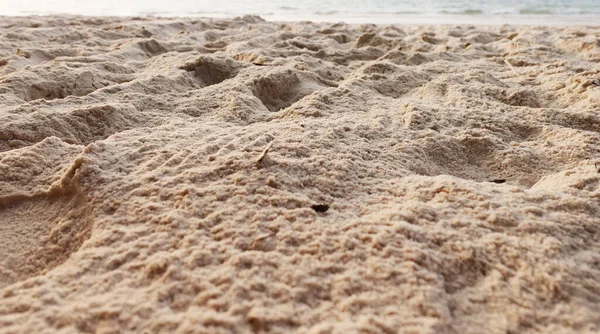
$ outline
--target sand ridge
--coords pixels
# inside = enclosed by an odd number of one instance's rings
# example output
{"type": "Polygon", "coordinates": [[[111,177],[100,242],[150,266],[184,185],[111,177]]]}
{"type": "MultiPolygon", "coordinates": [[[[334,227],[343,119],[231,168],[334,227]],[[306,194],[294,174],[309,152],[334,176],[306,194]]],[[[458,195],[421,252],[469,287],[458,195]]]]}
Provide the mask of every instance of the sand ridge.
{"type": "Polygon", "coordinates": [[[600,327],[600,174],[594,164],[600,162],[600,89],[591,82],[599,77],[600,29],[591,27],[461,26],[399,26],[267,22],[253,15],[227,20],[170,18],[2,17],[0,21],[0,311],[0,332],[53,332],[342,333],[595,333],[600,327]],[[327,212],[315,212],[314,205],[328,205],[327,212]]]}

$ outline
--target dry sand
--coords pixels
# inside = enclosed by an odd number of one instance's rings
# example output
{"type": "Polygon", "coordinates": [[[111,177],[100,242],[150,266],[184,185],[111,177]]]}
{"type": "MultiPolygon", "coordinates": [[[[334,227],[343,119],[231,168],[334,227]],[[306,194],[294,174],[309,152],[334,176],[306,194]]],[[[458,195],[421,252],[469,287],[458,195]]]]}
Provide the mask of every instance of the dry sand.
{"type": "Polygon", "coordinates": [[[590,82],[600,76],[600,27],[563,28],[499,26],[389,26],[267,22],[252,16],[229,20],[79,17],[0,18],[0,333],[156,333],[597,333],[600,328],[600,174],[594,164],[600,161],[600,89],[590,82]],[[327,212],[316,212],[313,205],[330,205],[327,212]]]}

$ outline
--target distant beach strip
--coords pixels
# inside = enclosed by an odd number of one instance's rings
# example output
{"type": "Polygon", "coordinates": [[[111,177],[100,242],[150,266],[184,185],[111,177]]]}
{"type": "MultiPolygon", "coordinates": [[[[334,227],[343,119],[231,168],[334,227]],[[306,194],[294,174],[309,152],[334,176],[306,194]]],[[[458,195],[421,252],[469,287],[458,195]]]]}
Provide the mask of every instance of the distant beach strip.
{"type": "Polygon", "coordinates": [[[50,2],[43,0],[32,0],[25,2],[17,0],[3,1],[2,14],[10,16],[67,14],[82,15],[121,16],[209,17],[222,18],[241,16],[249,14],[258,15],[270,21],[297,21],[367,23],[390,24],[501,24],[554,25],[598,25],[600,14],[600,2],[591,0],[561,0],[549,2],[540,0],[532,0],[516,2],[512,0],[499,0],[495,1],[483,0],[474,1],[460,0],[447,1],[439,0],[419,1],[415,0],[401,1],[388,0],[375,2],[356,0],[343,1],[339,0],[325,2],[314,0],[303,1],[281,0],[260,1],[242,0],[223,1],[209,0],[205,1],[183,0],[175,0],[167,2],[156,0],[134,0],[128,1],[110,0],[92,3],[76,3],[66,0],[58,0],[50,2]]]}

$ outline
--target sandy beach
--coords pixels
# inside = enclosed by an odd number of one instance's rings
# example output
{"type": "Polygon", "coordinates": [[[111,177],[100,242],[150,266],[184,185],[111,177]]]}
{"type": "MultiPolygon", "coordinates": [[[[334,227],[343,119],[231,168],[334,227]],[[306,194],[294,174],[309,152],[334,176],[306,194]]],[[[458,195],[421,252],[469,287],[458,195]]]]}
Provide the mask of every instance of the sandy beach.
{"type": "Polygon", "coordinates": [[[48,17],[0,17],[0,333],[540,333],[598,333],[600,329],[600,88],[592,82],[600,77],[600,27],[489,26],[477,25],[355,25],[342,23],[268,22],[254,15],[231,19],[52,16],[48,17]]]}

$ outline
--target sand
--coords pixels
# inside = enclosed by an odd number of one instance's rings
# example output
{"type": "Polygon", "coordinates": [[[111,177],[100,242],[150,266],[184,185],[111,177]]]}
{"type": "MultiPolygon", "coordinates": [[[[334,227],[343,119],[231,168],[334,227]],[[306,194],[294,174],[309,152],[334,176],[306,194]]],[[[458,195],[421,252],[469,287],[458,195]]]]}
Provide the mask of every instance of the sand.
{"type": "Polygon", "coordinates": [[[600,89],[591,82],[600,77],[600,27],[456,26],[349,25],[341,23],[273,23],[254,16],[226,19],[52,17],[0,17],[0,333],[590,333],[600,331],[600,168],[600,89]]]}

